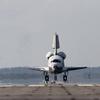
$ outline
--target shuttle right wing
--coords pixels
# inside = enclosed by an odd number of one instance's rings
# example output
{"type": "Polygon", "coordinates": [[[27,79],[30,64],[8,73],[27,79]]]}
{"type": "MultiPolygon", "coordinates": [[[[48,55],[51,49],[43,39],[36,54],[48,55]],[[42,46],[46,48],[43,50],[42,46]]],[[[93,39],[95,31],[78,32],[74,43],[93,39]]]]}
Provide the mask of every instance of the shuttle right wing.
{"type": "Polygon", "coordinates": [[[63,72],[67,72],[70,71],[83,69],[88,68],[86,66],[84,67],[64,67],[63,72]]]}

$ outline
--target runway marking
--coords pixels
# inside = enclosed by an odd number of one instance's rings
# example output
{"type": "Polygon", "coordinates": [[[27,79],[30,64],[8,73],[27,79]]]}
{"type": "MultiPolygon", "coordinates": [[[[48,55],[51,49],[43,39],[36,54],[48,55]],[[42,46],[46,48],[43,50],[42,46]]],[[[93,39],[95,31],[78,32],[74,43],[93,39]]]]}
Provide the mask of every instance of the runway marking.
{"type": "Polygon", "coordinates": [[[96,85],[92,84],[75,84],[78,86],[91,86],[91,87],[96,85]]]}

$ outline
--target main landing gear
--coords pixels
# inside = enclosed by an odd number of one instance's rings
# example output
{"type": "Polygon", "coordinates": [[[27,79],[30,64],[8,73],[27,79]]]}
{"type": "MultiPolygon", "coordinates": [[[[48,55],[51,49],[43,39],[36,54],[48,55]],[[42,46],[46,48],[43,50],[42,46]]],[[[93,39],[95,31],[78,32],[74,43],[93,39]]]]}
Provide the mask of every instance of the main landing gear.
{"type": "Polygon", "coordinates": [[[49,80],[49,75],[45,75],[45,80],[47,84],[49,80]]]}
{"type": "Polygon", "coordinates": [[[49,76],[47,72],[44,72],[45,82],[47,85],[49,81],[49,76]]]}
{"type": "Polygon", "coordinates": [[[67,75],[65,72],[63,76],[63,81],[66,82],[68,81],[68,73],[67,71],[67,75]]]}

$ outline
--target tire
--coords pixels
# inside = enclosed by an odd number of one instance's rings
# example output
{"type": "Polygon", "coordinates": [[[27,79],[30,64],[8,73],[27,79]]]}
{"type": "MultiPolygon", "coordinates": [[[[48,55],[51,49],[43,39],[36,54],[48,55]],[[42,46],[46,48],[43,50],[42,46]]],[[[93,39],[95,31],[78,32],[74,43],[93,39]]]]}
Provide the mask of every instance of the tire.
{"type": "Polygon", "coordinates": [[[67,75],[63,75],[63,81],[66,82],[67,80],[67,75]]]}
{"type": "Polygon", "coordinates": [[[49,76],[47,74],[45,77],[45,81],[48,82],[49,80],[49,76]]]}

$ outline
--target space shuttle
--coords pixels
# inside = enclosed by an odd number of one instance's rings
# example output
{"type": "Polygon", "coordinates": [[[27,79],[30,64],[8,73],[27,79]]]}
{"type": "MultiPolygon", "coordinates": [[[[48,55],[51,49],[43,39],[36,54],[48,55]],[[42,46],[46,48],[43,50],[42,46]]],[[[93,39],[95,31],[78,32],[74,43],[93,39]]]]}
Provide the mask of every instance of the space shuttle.
{"type": "Polygon", "coordinates": [[[48,66],[44,67],[31,68],[32,70],[41,71],[43,72],[44,78],[46,83],[50,82],[49,81],[49,75],[52,74],[54,75],[54,81],[57,81],[57,75],[63,73],[63,80],[65,83],[68,79],[68,72],[71,71],[83,69],[88,68],[84,66],[82,67],[73,67],[65,66],[65,64],[66,54],[64,52],[60,51],[57,50],[61,47],[60,46],[59,37],[57,33],[56,32],[53,36],[53,40],[52,47],[53,51],[52,52],[48,52],[46,56],[46,57],[48,61],[47,65],[48,66]]]}

